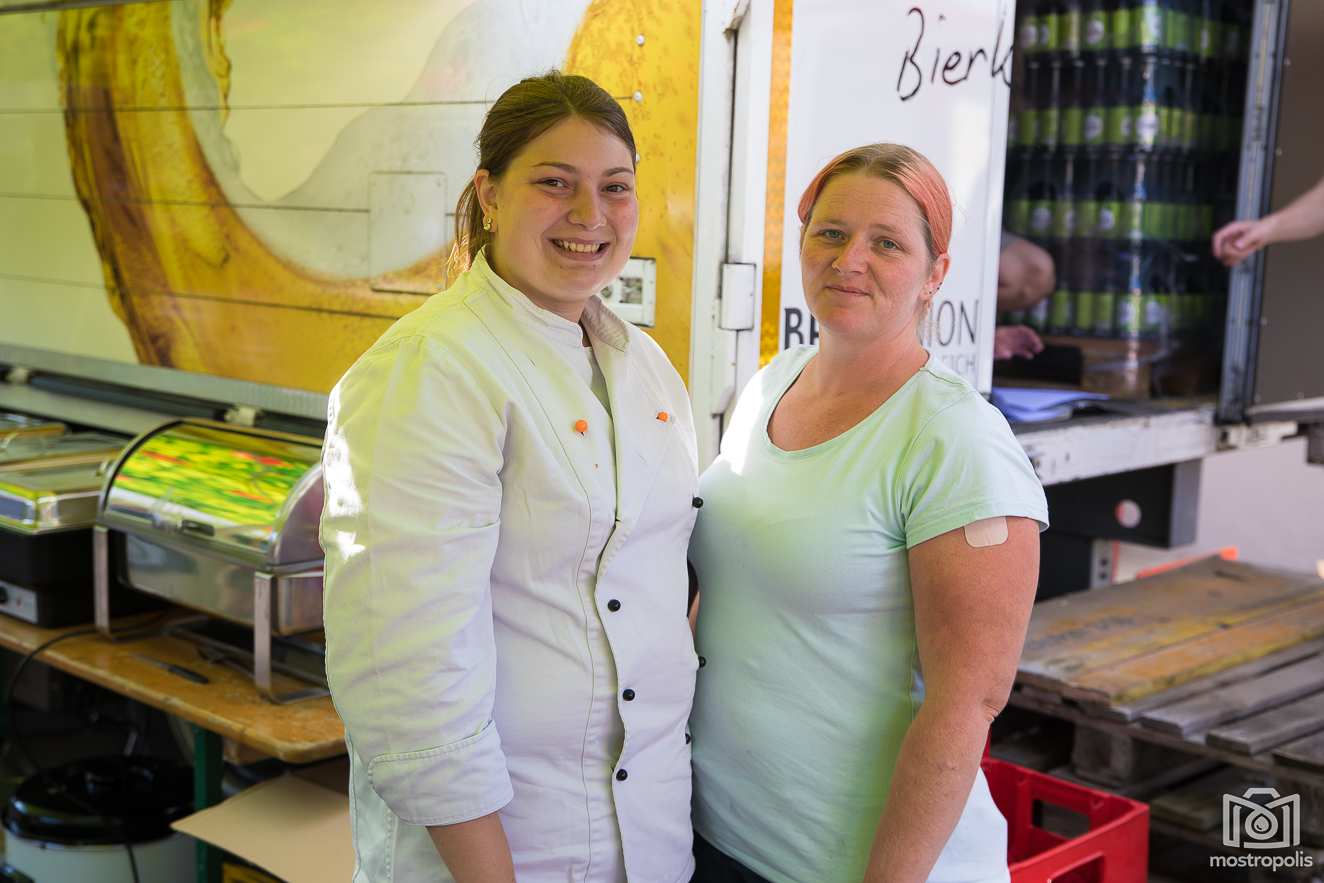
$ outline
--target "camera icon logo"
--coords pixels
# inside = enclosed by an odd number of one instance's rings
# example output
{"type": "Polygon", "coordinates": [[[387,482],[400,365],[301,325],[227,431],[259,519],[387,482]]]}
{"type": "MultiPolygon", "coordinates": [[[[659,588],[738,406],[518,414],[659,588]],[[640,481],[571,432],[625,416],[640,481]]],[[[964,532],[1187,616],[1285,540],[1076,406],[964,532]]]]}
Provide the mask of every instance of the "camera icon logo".
{"type": "Polygon", "coordinates": [[[1300,846],[1300,794],[1281,796],[1276,789],[1265,787],[1250,787],[1241,797],[1224,793],[1222,803],[1223,843],[1227,847],[1260,850],[1279,849],[1300,846]]]}

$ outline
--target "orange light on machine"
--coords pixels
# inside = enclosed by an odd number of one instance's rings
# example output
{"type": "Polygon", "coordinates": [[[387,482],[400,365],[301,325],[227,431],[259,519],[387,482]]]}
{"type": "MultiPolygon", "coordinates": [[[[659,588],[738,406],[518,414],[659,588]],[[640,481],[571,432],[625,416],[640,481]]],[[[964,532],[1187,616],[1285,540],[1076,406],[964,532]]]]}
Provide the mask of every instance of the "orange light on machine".
{"type": "Polygon", "coordinates": [[[583,435],[587,432],[589,424],[586,419],[579,419],[573,424],[573,428],[576,433],[583,435]]]}
{"type": "Polygon", "coordinates": [[[657,420],[664,423],[668,422],[671,416],[665,411],[659,411],[656,416],[657,420]]]}

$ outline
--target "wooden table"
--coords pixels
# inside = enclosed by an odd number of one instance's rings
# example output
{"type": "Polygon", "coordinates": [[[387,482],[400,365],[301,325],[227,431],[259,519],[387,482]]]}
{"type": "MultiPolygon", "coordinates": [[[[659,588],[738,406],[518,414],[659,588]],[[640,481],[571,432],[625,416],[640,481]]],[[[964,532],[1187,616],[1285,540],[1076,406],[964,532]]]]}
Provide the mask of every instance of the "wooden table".
{"type": "MultiPolygon", "coordinates": [[[[38,661],[182,719],[194,725],[195,805],[199,810],[220,802],[224,738],[259,753],[293,763],[310,763],[344,754],[344,728],[328,696],[278,706],[260,697],[250,677],[221,664],[208,663],[186,639],[162,635],[114,640],[99,634],[85,634],[59,641],[37,655],[38,661]],[[143,656],[180,666],[207,677],[211,683],[199,684],[154,665],[139,657],[143,656]]],[[[90,629],[90,625],[48,630],[0,615],[0,647],[25,655],[53,638],[90,629]]],[[[219,878],[220,854],[206,844],[198,843],[198,883],[215,883],[219,878]]],[[[157,613],[117,621],[117,630],[148,622],[157,630],[167,622],[157,613]]]]}

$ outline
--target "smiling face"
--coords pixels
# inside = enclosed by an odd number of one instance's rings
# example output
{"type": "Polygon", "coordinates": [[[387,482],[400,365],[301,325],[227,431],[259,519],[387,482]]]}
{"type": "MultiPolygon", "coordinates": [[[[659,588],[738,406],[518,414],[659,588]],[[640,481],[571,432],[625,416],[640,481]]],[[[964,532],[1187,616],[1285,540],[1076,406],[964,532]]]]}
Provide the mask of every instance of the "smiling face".
{"type": "Polygon", "coordinates": [[[488,258],[496,273],[539,306],[576,322],[586,301],[616,278],[630,254],[638,223],[633,156],[621,138],[579,117],[569,116],[523,147],[499,179],[480,169],[473,179],[480,203],[493,224],[493,239],[488,258]]]}
{"type": "Polygon", "coordinates": [[[846,173],[831,179],[820,194],[802,234],[800,259],[806,303],[818,322],[831,334],[868,341],[915,341],[919,319],[946,273],[949,261],[947,254],[931,259],[924,233],[924,220],[916,203],[896,182],[863,173],[846,173]]]}

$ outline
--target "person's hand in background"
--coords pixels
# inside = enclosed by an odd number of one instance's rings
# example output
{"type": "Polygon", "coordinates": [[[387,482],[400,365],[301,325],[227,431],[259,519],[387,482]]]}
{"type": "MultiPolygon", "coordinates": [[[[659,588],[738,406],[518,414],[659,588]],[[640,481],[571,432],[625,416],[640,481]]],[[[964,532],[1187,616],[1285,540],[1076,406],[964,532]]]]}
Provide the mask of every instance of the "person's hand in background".
{"type": "Polygon", "coordinates": [[[1256,251],[1274,241],[1272,231],[1274,216],[1270,215],[1260,219],[1233,221],[1216,231],[1212,240],[1213,255],[1229,267],[1237,265],[1256,251]]]}
{"type": "Polygon", "coordinates": [[[1032,358],[1044,349],[1044,345],[1036,332],[1027,326],[1018,325],[1014,326],[1000,326],[995,329],[994,352],[994,360],[1003,360],[1015,357],[1032,358]]]}
{"type": "Polygon", "coordinates": [[[1214,233],[1212,240],[1212,253],[1227,266],[1235,266],[1259,249],[1274,243],[1308,239],[1324,233],[1324,178],[1284,208],[1258,219],[1236,220],[1224,226],[1214,233]]]}

